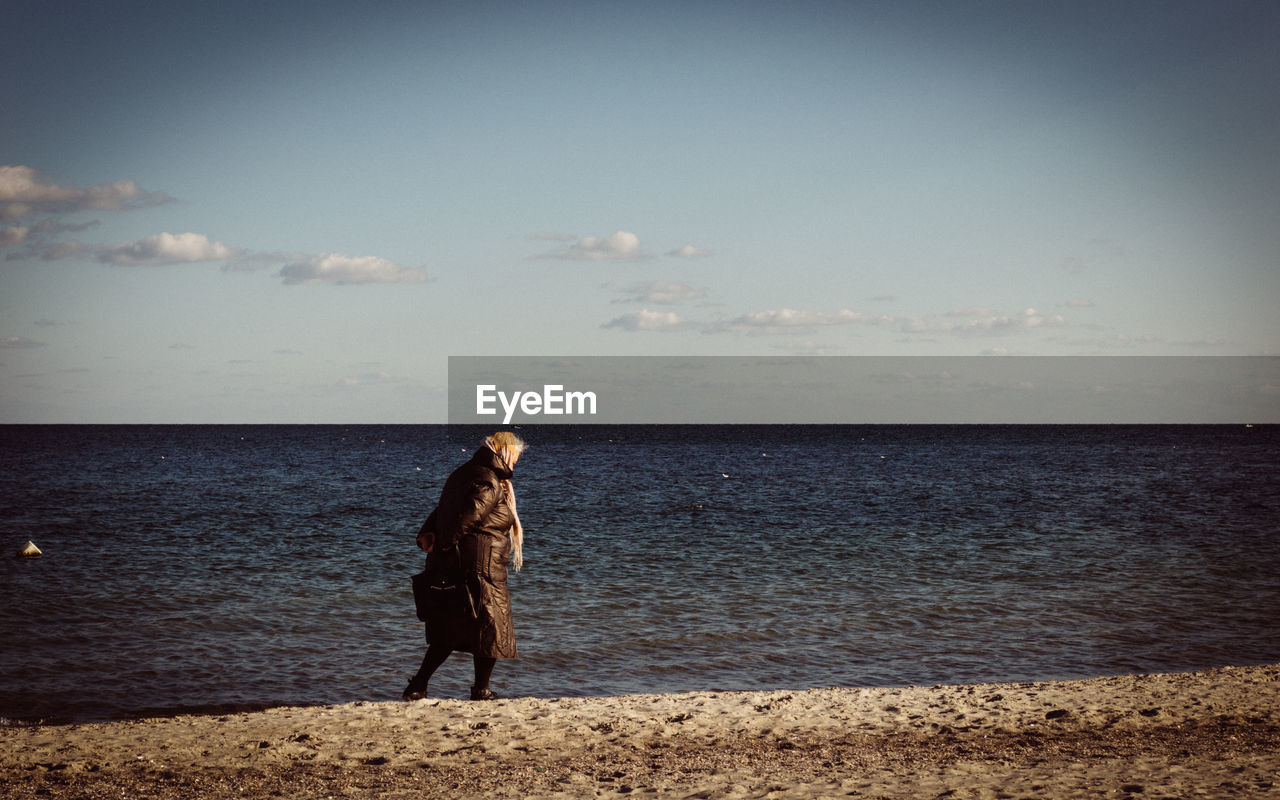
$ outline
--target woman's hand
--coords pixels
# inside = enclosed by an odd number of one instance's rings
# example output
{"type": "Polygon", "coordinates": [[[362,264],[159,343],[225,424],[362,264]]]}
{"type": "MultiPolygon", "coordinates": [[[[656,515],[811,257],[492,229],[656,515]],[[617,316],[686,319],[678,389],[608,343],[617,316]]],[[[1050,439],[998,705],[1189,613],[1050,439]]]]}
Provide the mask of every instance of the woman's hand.
{"type": "Polygon", "coordinates": [[[417,537],[417,543],[420,549],[429,554],[432,552],[434,544],[434,535],[429,533],[420,533],[417,537]]]}

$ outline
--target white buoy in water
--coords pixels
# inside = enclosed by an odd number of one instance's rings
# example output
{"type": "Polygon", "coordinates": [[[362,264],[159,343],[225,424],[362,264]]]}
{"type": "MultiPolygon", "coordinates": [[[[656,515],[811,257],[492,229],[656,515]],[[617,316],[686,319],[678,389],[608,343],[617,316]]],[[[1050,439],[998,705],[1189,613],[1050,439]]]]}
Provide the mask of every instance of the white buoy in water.
{"type": "Polygon", "coordinates": [[[31,541],[28,541],[19,553],[18,552],[19,557],[38,557],[42,555],[42,551],[31,541]]]}

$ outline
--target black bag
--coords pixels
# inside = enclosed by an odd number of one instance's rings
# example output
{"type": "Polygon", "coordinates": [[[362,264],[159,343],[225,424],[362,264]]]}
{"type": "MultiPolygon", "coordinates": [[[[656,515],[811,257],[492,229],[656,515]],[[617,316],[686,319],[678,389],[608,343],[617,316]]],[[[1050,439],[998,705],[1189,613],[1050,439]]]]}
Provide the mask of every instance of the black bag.
{"type": "Polygon", "coordinates": [[[464,617],[473,620],[476,616],[473,601],[466,584],[465,574],[461,567],[461,555],[456,547],[450,552],[456,555],[458,565],[447,565],[444,558],[429,558],[427,568],[422,572],[412,576],[412,581],[417,617],[424,623],[431,618],[448,617],[464,617]]]}

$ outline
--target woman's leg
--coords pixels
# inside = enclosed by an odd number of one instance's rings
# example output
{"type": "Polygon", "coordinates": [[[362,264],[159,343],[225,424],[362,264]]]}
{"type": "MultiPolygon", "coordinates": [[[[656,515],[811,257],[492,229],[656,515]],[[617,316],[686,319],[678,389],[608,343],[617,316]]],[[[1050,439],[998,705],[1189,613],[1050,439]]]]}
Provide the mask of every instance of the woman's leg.
{"type": "Polygon", "coordinates": [[[429,679],[433,674],[444,662],[452,652],[452,648],[439,645],[430,645],[425,655],[422,663],[417,673],[411,680],[403,695],[406,700],[413,700],[425,698],[429,679]]]}
{"type": "Polygon", "coordinates": [[[474,656],[474,670],[475,678],[471,693],[472,699],[491,699],[493,695],[489,689],[489,684],[497,659],[488,657],[474,656]]]}

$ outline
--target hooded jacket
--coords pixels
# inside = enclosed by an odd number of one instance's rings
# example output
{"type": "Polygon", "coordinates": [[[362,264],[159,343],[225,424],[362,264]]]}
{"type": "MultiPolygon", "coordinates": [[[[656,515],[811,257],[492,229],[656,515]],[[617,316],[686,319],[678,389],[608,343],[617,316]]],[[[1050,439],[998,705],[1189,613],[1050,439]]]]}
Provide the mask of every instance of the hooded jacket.
{"type": "Polygon", "coordinates": [[[481,446],[470,460],[453,471],[445,483],[438,503],[419,532],[434,534],[434,546],[427,558],[427,571],[462,568],[475,612],[474,620],[465,614],[432,617],[425,624],[429,644],[440,644],[483,657],[512,658],[517,655],[509,594],[507,587],[507,564],[511,548],[508,532],[515,520],[501,482],[510,479],[512,472],[491,448],[481,446]]]}

